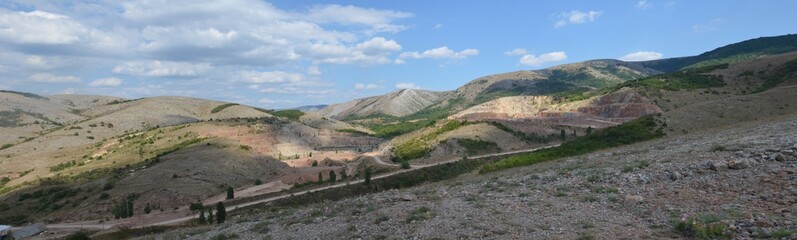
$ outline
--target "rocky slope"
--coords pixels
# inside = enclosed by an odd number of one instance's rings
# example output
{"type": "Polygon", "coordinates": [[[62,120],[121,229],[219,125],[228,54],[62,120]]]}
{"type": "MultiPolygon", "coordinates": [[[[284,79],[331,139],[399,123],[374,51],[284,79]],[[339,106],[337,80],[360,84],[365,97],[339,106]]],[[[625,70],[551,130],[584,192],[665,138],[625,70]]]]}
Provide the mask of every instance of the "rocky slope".
{"type": "Polygon", "coordinates": [[[414,113],[435,103],[442,97],[448,94],[447,92],[436,92],[423,90],[409,89],[403,89],[398,91],[389,93],[385,95],[371,97],[359,99],[343,103],[330,105],[319,110],[316,113],[338,119],[343,119],[347,117],[361,117],[382,114],[394,116],[405,116],[414,113]]]}
{"type": "Polygon", "coordinates": [[[191,239],[206,239],[221,235],[234,235],[246,239],[265,238],[313,238],[319,236],[334,238],[448,238],[565,239],[586,238],[609,239],[674,239],[694,236],[695,232],[676,228],[677,224],[694,220],[724,227],[720,234],[734,238],[749,238],[795,236],[788,230],[797,228],[797,201],[797,187],[792,184],[797,172],[797,114],[783,116],[666,138],[526,167],[487,174],[468,174],[455,179],[406,189],[383,192],[342,200],[308,205],[295,208],[280,208],[236,216],[228,223],[210,227],[193,227],[150,236],[156,239],[186,238],[191,239]]]}

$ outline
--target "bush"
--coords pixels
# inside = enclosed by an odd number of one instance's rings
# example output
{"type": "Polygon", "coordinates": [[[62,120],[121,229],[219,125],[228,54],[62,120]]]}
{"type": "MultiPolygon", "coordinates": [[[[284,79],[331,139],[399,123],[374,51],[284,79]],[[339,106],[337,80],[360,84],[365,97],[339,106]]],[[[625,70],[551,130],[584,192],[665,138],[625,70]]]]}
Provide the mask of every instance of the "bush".
{"type": "Polygon", "coordinates": [[[686,219],[688,220],[676,222],[674,226],[674,230],[689,238],[704,239],[709,239],[730,238],[730,234],[726,230],[725,224],[721,222],[719,218],[713,215],[697,215],[686,219]]]}
{"type": "Polygon", "coordinates": [[[406,223],[410,223],[414,221],[422,221],[434,218],[437,215],[427,207],[425,206],[421,206],[412,211],[405,221],[406,223]]]}
{"type": "Polygon", "coordinates": [[[80,232],[73,233],[69,235],[68,235],[63,239],[68,240],[89,240],[91,239],[87,233],[82,231],[78,231],[80,232]]]}
{"type": "Polygon", "coordinates": [[[400,167],[403,169],[410,169],[411,166],[410,165],[408,161],[403,161],[400,163],[400,167]]]}
{"type": "Polygon", "coordinates": [[[226,199],[234,199],[235,195],[234,197],[234,188],[230,186],[231,187],[227,187],[226,192],[226,199]]]}

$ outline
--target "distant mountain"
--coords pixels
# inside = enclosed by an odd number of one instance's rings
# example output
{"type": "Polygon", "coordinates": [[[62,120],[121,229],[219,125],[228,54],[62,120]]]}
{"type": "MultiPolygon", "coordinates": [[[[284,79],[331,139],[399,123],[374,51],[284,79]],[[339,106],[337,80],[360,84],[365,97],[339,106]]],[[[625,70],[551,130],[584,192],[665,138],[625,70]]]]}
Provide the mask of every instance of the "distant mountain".
{"type": "Polygon", "coordinates": [[[453,91],[432,95],[411,95],[402,96],[401,101],[392,101],[397,92],[331,105],[321,110],[319,114],[339,119],[377,117],[386,115],[411,119],[444,117],[472,106],[502,97],[517,96],[563,95],[618,85],[627,81],[664,73],[668,73],[683,69],[726,63],[743,62],[763,56],[797,51],[797,34],[757,38],[724,46],[696,56],[673,58],[649,61],[631,62],[609,59],[601,59],[561,65],[539,70],[525,70],[498,74],[481,77],[471,81],[453,91]],[[371,102],[392,102],[388,110],[382,111],[384,105],[372,105],[371,102]],[[410,106],[402,106],[402,104],[413,104],[410,106]]]}
{"type": "Polygon", "coordinates": [[[665,72],[672,72],[683,68],[704,66],[715,64],[740,62],[753,59],[762,56],[797,51],[797,34],[789,34],[780,36],[762,37],[748,40],[728,45],[694,56],[664,59],[644,62],[640,62],[643,66],[665,72]]]}
{"type": "Polygon", "coordinates": [[[317,111],[324,108],[328,106],[328,105],[323,104],[321,105],[313,105],[301,106],[293,108],[289,108],[291,109],[300,110],[298,111],[307,112],[312,112],[317,111]]]}
{"type": "Polygon", "coordinates": [[[316,112],[325,116],[329,116],[338,119],[343,119],[349,117],[363,117],[375,115],[387,115],[400,117],[412,114],[418,111],[438,102],[450,93],[411,89],[403,89],[383,95],[358,99],[343,103],[330,105],[316,112]]]}

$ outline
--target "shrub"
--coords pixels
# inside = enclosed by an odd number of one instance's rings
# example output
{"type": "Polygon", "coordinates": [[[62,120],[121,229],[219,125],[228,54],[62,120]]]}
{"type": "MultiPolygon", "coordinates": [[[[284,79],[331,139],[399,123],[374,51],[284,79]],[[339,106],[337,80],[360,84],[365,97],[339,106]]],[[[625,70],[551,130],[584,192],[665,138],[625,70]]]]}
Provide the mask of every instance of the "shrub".
{"type": "Polygon", "coordinates": [[[730,234],[727,233],[725,224],[721,222],[717,216],[711,215],[697,215],[692,217],[691,217],[684,221],[679,221],[675,223],[674,228],[676,231],[687,237],[699,239],[707,239],[730,238],[730,234]]]}
{"type": "Polygon", "coordinates": [[[409,162],[405,160],[406,161],[401,161],[400,166],[403,169],[410,169],[411,166],[410,166],[409,162]]]}
{"type": "Polygon", "coordinates": [[[258,179],[256,179],[254,183],[256,185],[261,185],[262,184],[262,180],[258,179]]]}
{"type": "Polygon", "coordinates": [[[189,209],[192,211],[195,211],[204,209],[204,206],[200,203],[192,203],[189,205],[189,209]]]}
{"type": "Polygon", "coordinates": [[[239,236],[237,234],[233,233],[221,233],[211,238],[211,240],[220,240],[237,239],[239,236]]]}
{"type": "Polygon", "coordinates": [[[414,221],[422,221],[434,218],[436,215],[432,210],[425,206],[421,206],[412,211],[405,221],[406,223],[410,223],[414,221]]]}
{"type": "Polygon", "coordinates": [[[87,233],[83,231],[79,231],[68,235],[63,239],[67,240],[89,240],[91,239],[87,233]]]}
{"type": "Polygon", "coordinates": [[[251,229],[251,231],[262,234],[267,234],[269,231],[269,222],[265,221],[261,221],[253,226],[251,229]]]}

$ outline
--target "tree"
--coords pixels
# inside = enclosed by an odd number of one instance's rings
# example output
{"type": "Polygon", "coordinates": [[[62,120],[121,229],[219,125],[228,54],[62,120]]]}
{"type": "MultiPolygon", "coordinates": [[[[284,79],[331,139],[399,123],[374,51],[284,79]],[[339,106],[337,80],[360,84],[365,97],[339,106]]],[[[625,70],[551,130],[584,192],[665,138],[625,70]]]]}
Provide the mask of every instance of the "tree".
{"type": "Polygon", "coordinates": [[[149,214],[150,213],[152,209],[150,203],[147,203],[144,209],[145,214],[149,214]]]}
{"type": "Polygon", "coordinates": [[[335,182],[337,179],[336,172],[335,174],[334,170],[330,170],[329,175],[329,181],[331,182],[335,182]]]}
{"type": "Polygon", "coordinates": [[[201,211],[200,209],[200,212],[198,222],[201,224],[206,224],[207,220],[206,222],[205,212],[203,208],[201,211]]]}
{"type": "Polygon", "coordinates": [[[323,177],[321,172],[319,172],[318,175],[318,180],[317,178],[318,183],[321,183],[323,181],[323,177]]]}
{"type": "Polygon", "coordinates": [[[213,224],[215,219],[214,216],[214,215],[212,210],[208,210],[208,213],[207,224],[213,224]]]}
{"type": "Polygon", "coordinates": [[[226,193],[226,199],[233,199],[234,197],[234,188],[230,186],[230,187],[227,188],[226,193]]]}
{"type": "Polygon", "coordinates": [[[217,224],[221,224],[225,222],[226,218],[226,210],[224,205],[223,202],[218,202],[216,208],[216,212],[217,212],[216,216],[216,220],[217,224]]]}
{"type": "Polygon", "coordinates": [[[313,167],[318,166],[318,161],[316,160],[315,159],[312,163],[312,165],[313,167]]]}
{"type": "Polygon", "coordinates": [[[588,126],[588,128],[586,130],[586,134],[591,134],[593,130],[594,129],[590,126],[588,126]]]}
{"type": "Polygon", "coordinates": [[[341,178],[343,179],[347,179],[348,177],[346,173],[346,171],[344,168],[341,172],[341,178]]]}
{"type": "Polygon", "coordinates": [[[566,131],[563,129],[561,129],[560,133],[560,137],[563,142],[566,141],[566,131]]]}
{"type": "Polygon", "coordinates": [[[370,185],[371,179],[371,170],[370,168],[366,168],[365,171],[364,178],[365,178],[364,182],[366,185],[370,185]]]}

